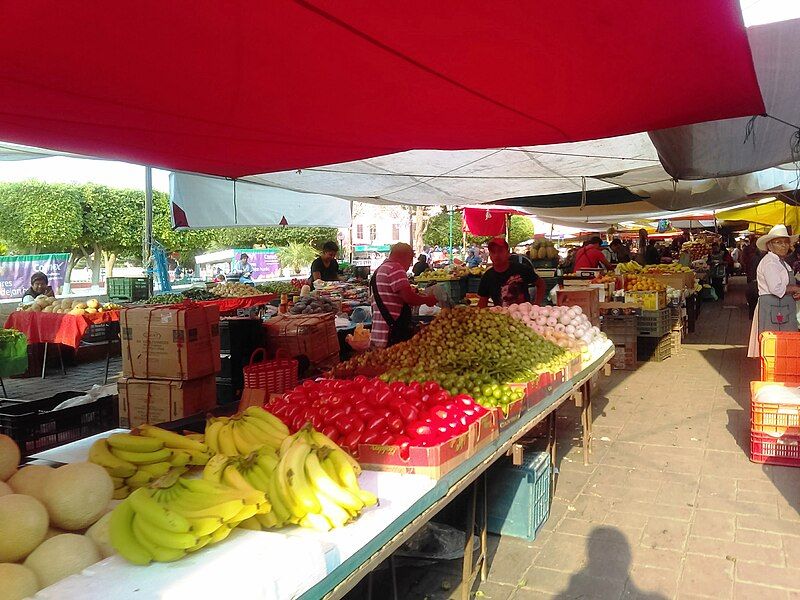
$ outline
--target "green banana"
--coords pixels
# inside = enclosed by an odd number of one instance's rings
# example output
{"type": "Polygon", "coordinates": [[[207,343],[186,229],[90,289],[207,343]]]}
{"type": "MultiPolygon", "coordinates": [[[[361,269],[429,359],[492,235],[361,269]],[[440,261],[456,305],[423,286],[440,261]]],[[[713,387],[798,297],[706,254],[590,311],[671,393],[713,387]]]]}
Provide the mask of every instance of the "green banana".
{"type": "Polygon", "coordinates": [[[153,559],[153,555],[143,546],[137,540],[132,531],[132,524],[135,514],[129,502],[123,500],[113,511],[109,523],[109,534],[111,543],[114,548],[123,558],[136,565],[148,565],[153,559]]]}
{"type": "Polygon", "coordinates": [[[111,476],[124,478],[129,477],[136,473],[137,469],[136,465],[120,458],[111,453],[106,439],[99,439],[94,442],[90,448],[88,455],[89,461],[105,468],[111,476]]]}
{"type": "Polygon", "coordinates": [[[278,493],[276,481],[276,473],[268,479],[268,486],[266,492],[272,506],[272,512],[274,512],[278,521],[282,523],[288,521],[291,515],[291,511],[288,507],[284,499],[278,493]]]}
{"type": "Polygon", "coordinates": [[[127,433],[115,433],[106,438],[110,447],[126,451],[141,453],[144,452],[153,452],[159,450],[165,446],[162,441],[150,438],[134,435],[127,433]]]}
{"type": "Polygon", "coordinates": [[[168,448],[190,450],[197,452],[202,453],[208,452],[208,448],[205,444],[171,431],[152,425],[147,424],[139,426],[139,432],[144,436],[161,441],[168,448]]]}
{"type": "Polygon", "coordinates": [[[176,512],[165,507],[152,498],[149,491],[145,488],[138,488],[129,496],[128,501],[136,514],[146,519],[155,525],[169,531],[177,533],[187,533],[190,529],[190,524],[184,517],[176,512]]]}

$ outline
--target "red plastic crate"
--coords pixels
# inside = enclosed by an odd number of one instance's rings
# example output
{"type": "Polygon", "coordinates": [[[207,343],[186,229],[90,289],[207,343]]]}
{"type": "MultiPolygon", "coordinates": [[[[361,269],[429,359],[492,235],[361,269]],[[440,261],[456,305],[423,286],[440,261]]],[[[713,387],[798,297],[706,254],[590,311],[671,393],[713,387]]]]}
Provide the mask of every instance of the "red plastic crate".
{"type": "Polygon", "coordinates": [[[800,333],[790,332],[765,332],[760,335],[761,361],[761,380],[785,382],[800,384],[800,333]]]}
{"type": "Polygon", "coordinates": [[[757,431],[751,431],[751,461],[759,463],[795,467],[800,467],[800,436],[785,435],[779,438],[774,437],[757,431]]]}

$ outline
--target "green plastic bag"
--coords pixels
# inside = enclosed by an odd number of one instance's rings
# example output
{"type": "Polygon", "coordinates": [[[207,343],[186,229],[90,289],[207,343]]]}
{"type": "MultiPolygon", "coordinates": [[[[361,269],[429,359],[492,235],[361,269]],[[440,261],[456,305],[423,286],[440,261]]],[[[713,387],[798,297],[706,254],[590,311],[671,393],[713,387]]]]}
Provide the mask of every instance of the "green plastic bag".
{"type": "Polygon", "coordinates": [[[28,367],[27,337],[19,331],[12,329],[0,329],[0,377],[6,377],[20,374],[25,372],[28,367]]]}

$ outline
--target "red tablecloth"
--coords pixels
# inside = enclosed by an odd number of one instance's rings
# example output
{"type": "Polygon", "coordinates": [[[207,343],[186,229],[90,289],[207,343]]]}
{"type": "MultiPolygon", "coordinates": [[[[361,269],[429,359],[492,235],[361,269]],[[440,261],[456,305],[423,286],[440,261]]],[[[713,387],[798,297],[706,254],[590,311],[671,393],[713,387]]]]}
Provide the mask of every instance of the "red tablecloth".
{"type": "Polygon", "coordinates": [[[76,315],[27,311],[16,311],[7,318],[4,328],[11,328],[19,330],[27,336],[29,344],[38,343],[58,343],[77,348],[87,329],[92,324],[119,320],[119,311],[110,311],[88,315],[76,315]]]}
{"type": "Polygon", "coordinates": [[[200,301],[199,304],[204,305],[215,305],[219,307],[220,313],[225,313],[260,305],[266,304],[275,299],[278,294],[260,294],[262,295],[251,296],[240,298],[221,298],[217,300],[200,301]]]}

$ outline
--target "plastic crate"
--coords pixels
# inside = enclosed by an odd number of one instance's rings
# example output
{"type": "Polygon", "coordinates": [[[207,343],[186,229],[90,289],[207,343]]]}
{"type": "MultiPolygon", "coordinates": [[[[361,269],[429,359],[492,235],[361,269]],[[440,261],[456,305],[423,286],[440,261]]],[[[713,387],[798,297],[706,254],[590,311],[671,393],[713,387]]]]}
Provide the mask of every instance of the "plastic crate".
{"type": "Polygon", "coordinates": [[[768,381],[789,382],[800,384],[800,333],[790,332],[765,332],[760,335],[761,363],[761,381],[768,381]]]}
{"type": "Polygon", "coordinates": [[[106,343],[119,340],[120,332],[120,325],[119,321],[111,321],[111,322],[91,324],[87,329],[82,338],[80,343],[87,344],[95,344],[106,343]]]}
{"type": "Polygon", "coordinates": [[[666,334],[671,330],[671,321],[669,308],[665,308],[655,311],[643,310],[639,317],[637,329],[638,336],[643,337],[655,337],[660,338],[666,334]]]}
{"type": "Polygon", "coordinates": [[[682,343],[682,331],[679,329],[676,330],[674,329],[670,331],[671,345],[671,354],[676,355],[680,350],[682,343]]]}
{"type": "Polygon", "coordinates": [[[638,317],[635,315],[620,315],[606,314],[601,316],[601,322],[600,329],[611,339],[616,335],[627,336],[631,335],[635,337],[638,333],[638,317]]]}
{"type": "Polygon", "coordinates": [[[478,294],[480,284],[481,276],[471,275],[467,277],[467,293],[474,294],[478,294]]]}
{"type": "Polygon", "coordinates": [[[796,467],[800,467],[800,436],[793,436],[787,435],[777,438],[771,436],[757,431],[751,431],[751,461],[757,463],[796,467]]]}
{"type": "Polygon", "coordinates": [[[135,302],[141,300],[145,300],[149,297],[150,293],[149,283],[147,277],[135,277],[131,278],[121,277],[111,277],[106,280],[107,295],[110,301],[115,302],[135,302]]]}
{"type": "MultiPolygon", "coordinates": [[[[769,382],[753,381],[751,385],[751,429],[758,432],[773,435],[782,435],[786,433],[794,435],[800,435],[800,404],[766,402],[757,400],[759,390],[765,386],[780,386],[783,382],[769,382]]],[[[769,397],[761,395],[762,400],[769,397]]]]}
{"type": "Polygon", "coordinates": [[[637,341],[637,357],[639,361],[650,362],[660,362],[672,356],[672,344],[671,335],[668,334],[660,338],[639,337],[637,341]]]}
{"type": "Polygon", "coordinates": [[[534,540],[538,532],[549,516],[550,498],[550,477],[551,469],[549,452],[525,450],[522,465],[514,466],[509,459],[501,459],[490,468],[487,474],[487,527],[490,532],[524,539],[528,541],[534,540]]]}
{"type": "Polygon", "coordinates": [[[118,396],[105,396],[91,403],[53,411],[57,405],[70,398],[84,394],[84,392],[69,391],[60,393],[48,398],[0,407],[0,432],[14,439],[24,457],[45,450],[71,442],[118,427],[119,423],[118,408],[118,396]]]}

